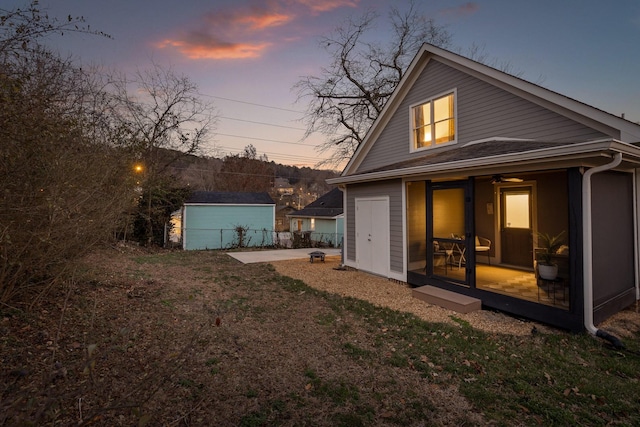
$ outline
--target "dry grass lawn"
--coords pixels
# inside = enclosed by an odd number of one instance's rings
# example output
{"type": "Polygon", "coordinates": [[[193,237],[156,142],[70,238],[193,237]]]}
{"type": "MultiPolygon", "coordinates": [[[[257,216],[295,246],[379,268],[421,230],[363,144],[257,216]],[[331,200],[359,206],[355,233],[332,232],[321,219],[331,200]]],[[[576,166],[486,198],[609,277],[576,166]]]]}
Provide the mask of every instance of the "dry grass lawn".
{"type": "MultiPolygon", "coordinates": [[[[244,265],[221,252],[150,252],[123,246],[88,254],[83,272],[74,283],[53,291],[41,300],[2,308],[0,320],[1,386],[0,425],[197,426],[222,425],[259,426],[268,425],[305,426],[399,426],[490,425],[482,409],[471,404],[460,391],[461,380],[454,377],[459,368],[469,382],[485,372],[471,355],[450,354],[443,341],[475,339],[460,326],[462,322],[498,338],[504,334],[529,341],[532,324],[489,311],[461,315],[413,299],[407,286],[355,271],[337,270],[339,259],[328,257],[325,263],[310,263],[306,260],[244,265]],[[406,337],[402,325],[416,330],[424,338],[406,337]],[[431,352],[412,355],[418,344],[431,352]],[[412,315],[430,321],[418,325],[412,315]],[[373,307],[348,297],[372,302],[373,307]]],[[[611,326],[634,332],[640,329],[637,313],[611,320],[611,326]]]]}

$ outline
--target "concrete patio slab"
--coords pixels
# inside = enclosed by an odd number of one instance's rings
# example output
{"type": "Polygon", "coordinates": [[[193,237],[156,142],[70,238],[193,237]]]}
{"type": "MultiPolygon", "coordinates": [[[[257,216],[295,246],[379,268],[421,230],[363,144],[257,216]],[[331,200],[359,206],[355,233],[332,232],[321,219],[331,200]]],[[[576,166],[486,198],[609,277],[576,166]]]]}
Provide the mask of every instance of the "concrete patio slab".
{"type": "Polygon", "coordinates": [[[337,248],[302,248],[300,249],[288,249],[276,250],[236,252],[227,252],[228,255],[246,264],[251,263],[268,262],[281,261],[285,260],[310,258],[310,253],[316,251],[321,251],[325,253],[325,256],[341,256],[341,249],[337,248]]]}

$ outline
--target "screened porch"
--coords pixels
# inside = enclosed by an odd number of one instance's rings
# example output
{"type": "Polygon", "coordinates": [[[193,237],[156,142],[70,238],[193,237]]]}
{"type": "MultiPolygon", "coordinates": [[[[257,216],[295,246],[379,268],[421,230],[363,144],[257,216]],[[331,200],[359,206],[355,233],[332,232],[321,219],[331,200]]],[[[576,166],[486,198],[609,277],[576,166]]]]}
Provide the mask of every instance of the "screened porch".
{"type": "Polygon", "coordinates": [[[492,294],[533,302],[565,310],[570,309],[569,233],[567,171],[484,176],[452,181],[406,181],[408,280],[414,286],[430,284],[450,289],[463,288],[466,294],[481,296],[484,301],[492,294]],[[562,247],[554,249],[552,263],[557,265],[557,274],[552,278],[539,276],[538,264],[543,263],[540,234],[561,235],[562,247]]]}

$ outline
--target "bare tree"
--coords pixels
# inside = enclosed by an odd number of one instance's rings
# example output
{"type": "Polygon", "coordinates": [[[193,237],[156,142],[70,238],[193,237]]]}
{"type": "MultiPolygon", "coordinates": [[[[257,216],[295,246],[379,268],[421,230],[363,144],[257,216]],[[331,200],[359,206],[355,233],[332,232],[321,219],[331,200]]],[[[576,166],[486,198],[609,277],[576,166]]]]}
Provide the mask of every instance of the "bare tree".
{"type": "Polygon", "coordinates": [[[176,175],[180,178],[182,183],[194,190],[209,191],[216,191],[219,179],[219,175],[222,164],[222,160],[217,158],[203,156],[205,157],[194,157],[190,163],[179,169],[174,169],[176,175]]]}
{"type": "Polygon", "coordinates": [[[267,192],[271,190],[273,186],[274,169],[272,164],[267,161],[266,155],[258,156],[256,148],[251,144],[245,147],[242,154],[229,155],[224,158],[218,177],[216,184],[219,191],[261,192],[267,192]]]}
{"type": "Polygon", "coordinates": [[[128,145],[133,146],[143,164],[141,172],[141,185],[146,194],[147,243],[151,243],[154,234],[154,199],[151,194],[164,194],[158,188],[166,183],[169,166],[182,156],[196,153],[208,134],[215,122],[214,107],[200,98],[196,84],[186,76],[178,74],[155,63],[151,69],[144,71],[138,71],[132,79],[122,75],[113,78],[111,84],[114,97],[113,116],[117,118],[120,127],[127,135],[128,145]]]}
{"type": "Polygon", "coordinates": [[[5,56],[5,60],[10,56],[15,58],[26,55],[30,52],[40,49],[39,39],[54,34],[62,35],[66,33],[85,33],[98,35],[110,38],[108,34],[91,29],[85,22],[84,17],[68,15],[63,21],[51,16],[40,9],[38,0],[32,0],[23,8],[6,9],[0,6],[0,55],[5,56]]]}
{"type": "Polygon", "coordinates": [[[129,133],[129,140],[137,145],[147,163],[146,167],[160,170],[169,166],[176,159],[163,155],[162,151],[173,150],[177,156],[196,153],[208,134],[215,122],[213,105],[200,99],[197,86],[188,76],[176,74],[172,69],[153,64],[150,69],[136,72],[132,79],[122,75],[112,78],[111,84],[115,102],[114,114],[129,133]]]}
{"type": "Polygon", "coordinates": [[[393,6],[388,19],[392,29],[392,38],[385,44],[369,41],[378,24],[379,15],[371,10],[357,20],[349,20],[332,35],[321,39],[319,44],[329,52],[333,60],[329,67],[322,69],[320,76],[306,76],[296,84],[300,100],[309,100],[305,120],[307,128],[305,138],[318,131],[328,138],[319,148],[319,152],[331,154],[329,158],[320,164],[335,165],[350,157],[361,142],[402,78],[408,66],[422,44],[426,42],[446,48],[451,42],[451,35],[445,28],[418,11],[415,3],[411,2],[409,9],[403,12],[393,6]]]}

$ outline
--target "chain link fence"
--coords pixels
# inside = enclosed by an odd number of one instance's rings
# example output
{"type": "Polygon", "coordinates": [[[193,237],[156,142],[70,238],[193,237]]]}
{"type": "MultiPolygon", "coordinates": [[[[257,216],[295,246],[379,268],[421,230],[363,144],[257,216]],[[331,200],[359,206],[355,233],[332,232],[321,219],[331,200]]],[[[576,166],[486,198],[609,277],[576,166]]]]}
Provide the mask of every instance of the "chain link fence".
{"type": "Polygon", "coordinates": [[[231,229],[205,229],[183,228],[180,233],[166,233],[165,246],[180,247],[187,249],[225,249],[248,248],[307,248],[340,247],[343,237],[341,233],[323,233],[311,231],[299,232],[286,232],[263,229],[253,229],[246,227],[238,227],[231,229]]]}

